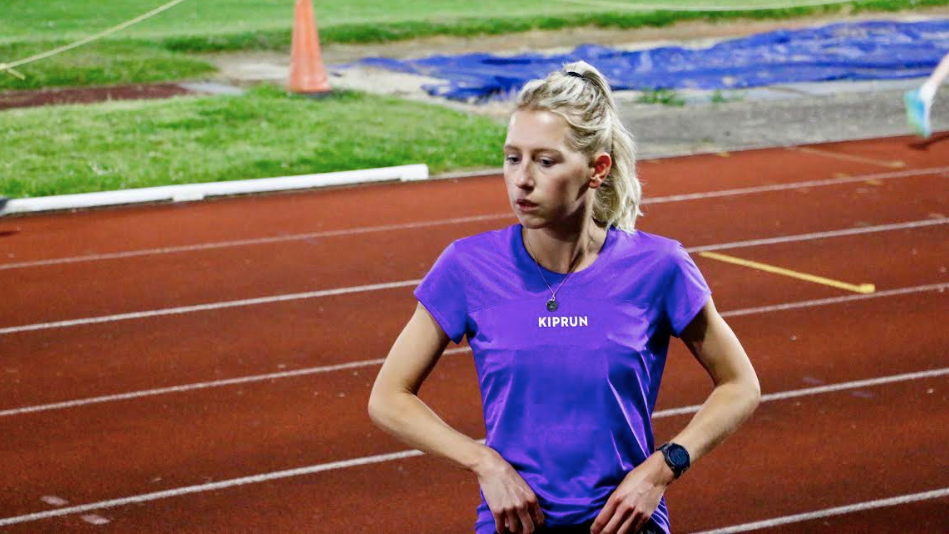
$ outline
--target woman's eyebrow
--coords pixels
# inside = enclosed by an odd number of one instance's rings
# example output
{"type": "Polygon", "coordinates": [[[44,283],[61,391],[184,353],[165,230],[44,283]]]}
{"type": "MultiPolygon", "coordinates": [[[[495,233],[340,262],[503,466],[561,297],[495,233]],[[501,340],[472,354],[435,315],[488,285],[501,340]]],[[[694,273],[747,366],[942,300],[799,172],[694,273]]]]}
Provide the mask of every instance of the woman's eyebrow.
{"type": "MultiPolygon", "coordinates": [[[[526,152],[540,153],[547,152],[557,156],[562,156],[562,152],[558,149],[546,147],[539,147],[532,151],[528,149],[526,152]]],[[[505,144],[502,150],[521,151],[520,147],[510,144],[505,144]]]]}

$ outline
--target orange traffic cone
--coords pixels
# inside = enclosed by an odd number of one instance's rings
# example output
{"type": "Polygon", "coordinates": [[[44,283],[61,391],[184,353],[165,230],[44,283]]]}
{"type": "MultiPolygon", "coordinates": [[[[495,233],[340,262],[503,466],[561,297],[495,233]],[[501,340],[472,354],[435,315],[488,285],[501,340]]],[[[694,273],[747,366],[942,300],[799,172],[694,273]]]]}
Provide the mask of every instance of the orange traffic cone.
{"type": "Polygon", "coordinates": [[[328,77],[323,63],[317,30],[311,0],[296,0],[295,8],[294,27],[292,37],[292,47],[290,77],[288,88],[291,92],[307,94],[324,94],[331,91],[328,81],[328,77]]]}

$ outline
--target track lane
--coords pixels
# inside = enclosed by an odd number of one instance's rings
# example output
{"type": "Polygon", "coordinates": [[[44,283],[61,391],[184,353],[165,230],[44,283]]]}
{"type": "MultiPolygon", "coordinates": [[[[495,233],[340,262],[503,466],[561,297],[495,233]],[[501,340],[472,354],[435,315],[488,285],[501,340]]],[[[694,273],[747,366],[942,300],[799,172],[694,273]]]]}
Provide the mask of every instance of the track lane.
{"type": "MultiPolygon", "coordinates": [[[[261,530],[266,530],[274,519],[270,514],[275,511],[280,510],[287,517],[280,517],[277,521],[286,521],[288,531],[292,531],[302,525],[308,525],[307,518],[302,517],[298,514],[301,503],[299,497],[314,489],[313,485],[308,483],[300,484],[286,480],[257,486],[259,489],[265,486],[272,487],[277,491],[281,492],[285,499],[277,503],[267,503],[262,505],[262,502],[258,495],[253,488],[246,488],[240,491],[247,497],[242,502],[242,507],[235,508],[233,504],[220,503],[216,500],[218,496],[235,495],[235,491],[229,490],[216,493],[213,499],[205,500],[212,495],[204,495],[199,499],[188,499],[189,506],[196,501],[209,503],[212,503],[210,507],[206,506],[200,509],[201,511],[184,519],[180,516],[176,517],[174,511],[178,506],[172,506],[172,513],[163,515],[153,516],[146,518],[144,523],[137,523],[138,519],[132,515],[111,516],[113,523],[117,528],[120,525],[131,526],[128,530],[138,529],[140,524],[154,525],[153,530],[166,530],[183,531],[188,528],[188,524],[194,525],[196,524],[201,525],[203,521],[208,521],[208,524],[232,525],[236,522],[241,523],[246,528],[261,530]],[[292,485],[301,491],[292,495],[283,491],[290,485],[292,485]],[[299,523],[293,522],[294,517],[303,521],[299,523]],[[206,514],[206,517],[197,518],[202,514],[206,514]],[[215,523],[215,521],[223,521],[223,523],[215,523]],[[236,510],[239,515],[234,517],[236,510]],[[198,519],[197,524],[194,519],[198,519]],[[247,513],[248,509],[252,512],[247,513]],[[220,508],[215,507],[220,506],[220,508]]],[[[381,481],[373,476],[369,476],[364,479],[365,483],[362,487],[362,491],[351,494],[352,499],[344,500],[341,508],[328,512],[323,509],[310,507],[306,509],[311,513],[307,517],[311,520],[315,519],[326,521],[326,513],[333,513],[350,518],[355,517],[365,517],[365,511],[373,502],[377,504],[379,500],[373,501],[367,506],[359,493],[369,491],[368,489],[385,491],[387,489],[391,489],[387,485],[388,480],[381,481]],[[362,516],[356,515],[361,513],[362,516]]],[[[667,380],[663,387],[663,393],[660,397],[660,407],[668,397],[668,402],[672,402],[680,399],[679,395],[684,395],[680,392],[689,392],[700,393],[702,390],[695,390],[689,383],[688,375],[676,373],[677,378],[674,382],[667,380]],[[667,395],[666,391],[670,391],[667,395]]],[[[452,510],[453,512],[458,509],[457,503],[450,500],[452,495],[456,495],[457,488],[455,484],[441,484],[439,487],[443,492],[438,495],[431,495],[431,499],[428,503],[431,507],[422,509],[427,509],[438,510],[433,507],[439,504],[444,504],[443,510],[452,510]]],[[[926,347],[922,346],[919,353],[905,357],[901,354],[891,354],[891,359],[898,365],[903,365],[910,366],[921,362],[925,365],[937,360],[939,356],[933,356],[931,353],[927,355],[923,353],[926,347]]],[[[911,317],[914,312],[923,314],[916,316],[916,320],[923,325],[931,323],[934,313],[925,314],[926,307],[919,311],[912,303],[916,301],[906,299],[910,304],[905,308],[897,307],[895,313],[905,314],[907,317],[911,317]]],[[[446,398],[453,398],[457,393],[455,386],[457,385],[453,380],[459,373],[452,373],[443,385],[433,381],[433,392],[437,390],[443,391],[446,398]]],[[[792,370],[786,378],[790,381],[804,382],[805,385],[811,385],[817,381],[824,380],[827,376],[817,373],[801,376],[800,373],[796,374],[792,370]],[[812,376],[815,374],[819,376],[812,376]]],[[[826,359],[821,361],[827,366],[826,371],[828,375],[832,375],[838,372],[847,372],[846,368],[842,367],[836,363],[831,352],[826,359]]],[[[226,352],[223,349],[220,353],[220,357],[215,365],[214,370],[219,373],[227,368],[223,366],[229,364],[226,352]]],[[[50,520],[45,523],[46,526],[38,527],[39,523],[33,525],[32,531],[37,531],[38,528],[47,529],[54,532],[60,526],[66,523],[59,523],[58,520],[50,520]]],[[[674,362],[680,361],[684,363],[688,363],[694,367],[694,362],[688,362],[689,356],[680,350],[678,354],[679,358],[673,358],[674,354],[670,355],[671,358],[669,372],[673,371],[674,362]]],[[[821,346],[826,346],[830,349],[834,348],[839,341],[838,337],[832,333],[824,336],[823,343],[821,346]],[[832,342],[828,342],[827,339],[832,339],[832,342]]],[[[78,518],[72,518],[61,521],[73,521],[69,524],[70,528],[79,530],[85,527],[96,528],[100,529],[103,527],[94,527],[84,523],[78,518]]],[[[254,360],[243,364],[251,367],[261,364],[265,355],[261,354],[248,357],[247,360],[254,360]]],[[[469,507],[463,507],[461,513],[473,516],[473,507],[477,502],[477,488],[475,485],[473,504],[469,507]]],[[[920,334],[915,337],[911,335],[914,330],[911,328],[904,328],[902,331],[908,335],[907,342],[909,344],[915,343],[919,336],[924,334],[920,334]]],[[[809,318],[805,314],[801,314],[802,318],[800,322],[801,329],[808,330],[805,322],[815,320],[813,313],[809,318]]],[[[213,412],[219,405],[221,401],[216,400],[202,405],[213,412]]],[[[378,518],[380,522],[375,525],[378,530],[385,530],[393,524],[399,523],[381,523],[382,519],[378,518]]],[[[851,312],[855,314],[854,320],[859,324],[857,319],[864,316],[862,311],[855,308],[851,308],[851,312]]],[[[150,510],[154,511],[153,504],[141,506],[137,512],[146,513],[150,510]]],[[[888,312],[885,310],[876,313],[892,323],[892,317],[887,317],[887,313],[894,313],[892,309],[888,312]]],[[[879,343],[887,343],[892,342],[891,333],[889,329],[884,329],[887,341],[882,341],[879,343]]],[[[793,358],[784,358],[781,362],[794,362],[802,365],[807,363],[807,361],[797,361],[793,358]]],[[[180,361],[170,363],[167,368],[180,367],[187,364],[180,361]]],[[[462,530],[470,530],[470,522],[465,520],[461,525],[462,530]]],[[[386,340],[386,332],[376,332],[379,340],[386,340]]],[[[867,352],[879,351],[879,347],[863,348],[867,352]]],[[[187,412],[181,411],[182,420],[188,420],[189,416],[187,412]]],[[[95,446],[91,440],[82,440],[90,448],[95,446]]],[[[937,340],[936,343],[941,343],[942,348],[949,345],[945,340],[937,340]]],[[[330,488],[330,492],[335,492],[336,486],[330,485],[318,487],[330,488]]],[[[109,340],[108,336],[111,333],[105,333],[98,336],[102,339],[109,340]]],[[[396,502],[389,500],[395,497],[388,496],[383,498],[385,503],[396,502]]],[[[838,317],[829,314],[827,321],[830,323],[838,317]]],[[[397,479],[403,470],[394,470],[393,474],[397,479]]],[[[944,300],[934,301],[939,305],[943,305],[943,308],[937,308],[937,314],[939,309],[944,309],[944,300]]],[[[444,411],[457,410],[457,407],[446,406],[444,411]]],[[[318,488],[315,493],[320,496],[325,496],[325,489],[322,493],[318,488]]],[[[201,348],[194,346],[195,354],[203,352],[201,348]]],[[[56,339],[46,339],[44,343],[55,343],[56,339]]],[[[865,360],[861,360],[861,365],[869,365],[872,363],[865,360]]],[[[163,456],[164,452],[154,452],[150,453],[157,456],[163,456]]],[[[309,353],[301,357],[307,358],[313,356],[313,350],[309,353]]],[[[103,372],[104,367],[99,370],[99,377],[106,376],[103,372]]],[[[830,172],[832,167],[825,167],[821,172],[830,172]]],[[[253,328],[253,322],[249,321],[245,324],[249,328],[253,328]]],[[[156,356],[161,351],[161,347],[155,347],[155,352],[156,356]]],[[[121,509],[127,512],[137,507],[128,507],[121,509]]],[[[330,494],[330,497],[340,497],[339,492],[330,494]]],[[[287,341],[266,340],[270,342],[287,343],[287,341]]],[[[715,517],[710,509],[706,517],[715,517]]],[[[854,331],[859,331],[859,326],[854,326],[850,329],[854,331]]],[[[768,353],[769,358],[773,353],[763,350],[758,353],[768,353]]],[[[503,188],[498,190],[503,201],[503,188]]],[[[98,457],[90,456],[93,462],[98,461],[98,457]]],[[[260,346],[266,351],[266,344],[261,342],[260,346]]],[[[277,455],[283,458],[289,456],[280,456],[282,453],[292,454],[284,452],[278,452],[277,455]]],[[[340,484],[351,477],[342,477],[340,484]]],[[[69,456],[72,452],[65,450],[63,454],[69,456]]],[[[163,461],[168,461],[174,464],[174,461],[164,457],[163,461]]],[[[242,333],[235,330],[231,331],[238,336],[242,333]]],[[[32,501],[39,506],[46,506],[36,501],[32,501]]],[[[744,333],[740,334],[744,342],[746,337],[744,333]]],[[[699,379],[707,379],[700,375],[695,375],[699,379]]],[[[64,343],[61,350],[70,346],[64,343]]],[[[176,454],[169,450],[166,454],[171,455],[176,454]]],[[[759,327],[762,329],[771,327],[766,325],[759,327]]],[[[744,320],[744,318],[735,318],[734,321],[744,320]]],[[[239,355],[238,359],[245,359],[243,355],[239,355]]],[[[796,260],[795,256],[792,255],[788,258],[796,260]]],[[[167,407],[162,406],[166,413],[168,413],[167,407]]],[[[473,369],[469,369],[471,376],[473,376],[473,369]]],[[[81,430],[77,424],[72,427],[81,430]]],[[[718,291],[717,295],[723,295],[722,291],[718,291]]],[[[403,491],[399,488],[395,488],[394,491],[403,491]]],[[[399,502],[396,505],[402,505],[407,503],[399,502]]],[[[676,522],[677,529],[682,525],[676,522]]],[[[170,234],[162,237],[174,237],[170,234]]],[[[244,458],[251,458],[250,453],[244,458]]],[[[836,169],[833,172],[844,172],[836,169]]],[[[152,483],[160,483],[163,481],[160,480],[152,483]]],[[[87,343],[80,340],[81,345],[87,343]]],[[[233,425],[233,417],[232,415],[230,418],[233,425]]],[[[707,178],[702,176],[697,176],[697,178],[707,178]]],[[[273,413],[269,410],[263,413],[273,413]]],[[[762,159],[765,164],[767,158],[762,159]]],[[[880,209],[887,209],[884,205],[880,209]]],[[[225,394],[226,399],[231,397],[225,394]]],[[[73,499],[72,503],[79,502],[73,499]]],[[[337,393],[345,393],[345,391],[340,391],[337,393]]],[[[336,519],[329,518],[332,522],[336,519]]],[[[448,530],[453,530],[449,525],[448,530]]],[[[930,297],[936,297],[936,295],[930,295],[930,297]]],[[[3,339],[5,343],[9,339],[3,339]]],[[[387,340],[391,345],[391,339],[387,340]]],[[[761,347],[767,347],[763,343],[761,347]]],[[[279,394],[273,396],[279,398],[279,394]]],[[[859,400],[860,396],[854,396],[859,400]]],[[[674,516],[674,522],[678,516],[674,516]]],[[[780,312],[783,314],[791,312],[780,312]]],[[[264,318],[265,314],[259,317],[264,318]]],[[[315,321],[309,324],[314,325],[315,321]]],[[[263,397],[255,396],[258,399],[263,397]]],[[[235,527],[239,530],[242,527],[235,527]]],[[[783,332],[787,335],[787,330],[783,332]]],[[[174,337],[173,332],[170,337],[174,337]]],[[[271,396],[265,394],[264,397],[271,396]]],[[[480,408],[476,405],[476,410],[480,408]]],[[[282,421],[287,421],[287,419],[282,419],[282,421]]],[[[288,419],[292,422],[296,420],[288,419]]],[[[279,433],[279,429],[274,432],[279,433]]],[[[321,502],[325,503],[325,498],[321,502]]],[[[247,474],[246,472],[238,475],[247,474]]],[[[357,313],[356,316],[362,316],[357,313]]],[[[103,484],[108,485],[105,481],[103,484]]],[[[817,320],[821,320],[817,316],[817,320]]],[[[204,347],[211,346],[209,344],[204,347]]],[[[821,352],[817,350],[813,352],[821,352]]],[[[276,384],[268,384],[272,386],[276,384]]],[[[360,438],[364,440],[368,438],[360,438]]],[[[477,395],[474,399],[477,400],[477,395]]],[[[410,462],[410,459],[405,462],[410,462]]],[[[847,502],[842,503],[847,505],[847,502]]],[[[199,508],[202,505],[198,504],[199,508]]],[[[839,164],[834,163],[835,166],[839,164]]],[[[703,265],[703,272],[705,268],[703,265]]],[[[247,394],[245,389],[245,395],[247,394]]],[[[166,502],[171,503],[171,501],[166,502]]]]}
{"type": "Polygon", "coordinates": [[[949,531],[949,516],[944,511],[949,508],[949,497],[941,498],[837,515],[767,528],[766,532],[777,534],[796,534],[800,532],[834,534],[845,532],[874,532],[882,529],[903,528],[916,534],[943,534],[949,531]]]}
{"type": "MultiPolygon", "coordinates": [[[[32,495],[46,491],[54,479],[56,491],[83,502],[142,492],[203,483],[206,476],[215,480],[406,450],[404,446],[371,424],[365,410],[377,367],[237,386],[0,418],[0,431],[11,454],[0,458],[0,470],[15,478],[18,491],[0,495],[0,509],[28,513],[36,510],[32,495]]],[[[932,293],[833,307],[786,311],[768,315],[735,317],[731,322],[756,366],[765,393],[907,373],[931,368],[949,344],[949,334],[933,335],[918,318],[945,308],[945,294],[932,293]]],[[[477,380],[470,354],[445,356],[422,388],[421,396],[448,424],[477,439],[485,436],[477,380]]],[[[671,350],[657,410],[700,404],[712,388],[708,378],[679,342],[671,350]]],[[[836,394],[859,396],[873,387],[836,394]]]]}
{"type": "MultiPolygon", "coordinates": [[[[421,278],[444,247],[452,240],[516,223],[513,213],[510,220],[490,220],[409,230],[394,235],[388,232],[336,237],[152,257],[141,257],[105,262],[46,266],[22,270],[0,271],[0,280],[8,289],[8,297],[22,305],[0,308],[0,326],[15,326],[180,306],[421,278]]],[[[885,181],[879,185],[853,184],[804,190],[766,192],[750,196],[685,201],[651,206],[639,224],[639,229],[678,239],[688,246],[695,246],[929,219],[940,213],[949,218],[949,178],[936,175],[885,181]]]]}
{"type": "MultiPolygon", "coordinates": [[[[946,475],[939,461],[945,428],[949,427],[949,378],[875,387],[868,396],[855,396],[844,393],[763,404],[750,422],[738,433],[693,467],[688,476],[674,483],[667,492],[674,529],[683,532],[712,528],[933,489],[946,475]],[[920,480],[932,481],[928,487],[920,487],[920,480]],[[834,448],[823,446],[831,440],[834,448]],[[748,451],[763,451],[749,456],[748,451]]],[[[289,532],[321,531],[374,532],[395,529],[414,532],[471,532],[479,490],[474,476],[429,455],[398,461],[344,469],[98,511],[116,525],[143,531],[226,532],[250,529],[289,532]]],[[[686,416],[661,420],[657,425],[657,439],[667,438],[688,422],[686,416]]],[[[79,518],[67,517],[40,520],[48,528],[80,528],[79,518]]],[[[24,524],[9,531],[26,532],[36,524],[24,524]]]]}
{"type": "MultiPolygon", "coordinates": [[[[415,309],[411,287],[262,305],[19,333],[2,336],[8,355],[4,360],[4,370],[13,380],[0,393],[0,409],[213,380],[385,357],[395,339],[415,309]],[[361,335],[339,336],[340,329],[361,335]]],[[[854,276],[852,257],[861,257],[860,281],[876,283],[879,291],[892,287],[916,286],[949,281],[949,258],[939,252],[949,243],[949,224],[905,231],[861,235],[750,248],[726,252],[772,263],[767,251],[773,248],[780,253],[779,264],[789,268],[805,268],[830,277],[854,276]],[[914,261],[891,261],[895,258],[910,258],[914,261]]],[[[710,285],[719,311],[849,295],[845,291],[695,256],[710,285]]]]}

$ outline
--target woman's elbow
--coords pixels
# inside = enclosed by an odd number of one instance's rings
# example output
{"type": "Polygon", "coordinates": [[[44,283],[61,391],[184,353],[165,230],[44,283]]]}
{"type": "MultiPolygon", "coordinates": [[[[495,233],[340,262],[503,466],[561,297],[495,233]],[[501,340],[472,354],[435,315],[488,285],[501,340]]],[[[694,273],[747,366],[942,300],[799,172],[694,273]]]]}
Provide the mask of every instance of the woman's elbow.
{"type": "Polygon", "coordinates": [[[382,426],[383,421],[386,419],[386,408],[390,403],[386,402],[385,395],[375,388],[374,388],[369,397],[367,408],[367,412],[370,419],[376,426],[382,426]]]}
{"type": "Polygon", "coordinates": [[[399,402],[398,394],[388,390],[374,387],[370,395],[367,407],[367,412],[371,421],[377,426],[383,429],[390,427],[399,410],[398,406],[399,402]]]}
{"type": "Polygon", "coordinates": [[[746,382],[745,390],[747,391],[748,401],[750,406],[749,410],[749,414],[757,408],[761,401],[761,396],[762,398],[760,383],[756,374],[753,370],[746,382]]]}

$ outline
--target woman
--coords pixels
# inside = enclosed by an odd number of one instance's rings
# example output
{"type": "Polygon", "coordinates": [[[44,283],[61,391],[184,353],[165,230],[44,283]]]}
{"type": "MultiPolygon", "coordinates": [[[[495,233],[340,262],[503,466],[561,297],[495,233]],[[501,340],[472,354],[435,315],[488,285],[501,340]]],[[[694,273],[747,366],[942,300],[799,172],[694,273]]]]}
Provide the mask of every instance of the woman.
{"type": "Polygon", "coordinates": [[[520,92],[504,146],[506,188],[519,224],[456,240],[445,249],[414,293],[419,301],[415,313],[394,344],[376,379],[369,401],[369,414],[376,424],[409,445],[471,470],[478,477],[482,499],[477,511],[476,533],[589,532],[603,533],[670,532],[663,492],[672,481],[733,431],[753,412],[760,398],[758,379],[740,343],[715,309],[703,277],[679,242],[633,229],[642,191],[636,175],[632,137],[620,122],[607,81],[594,67],[580,61],[527,85],[520,92]],[[466,334],[474,356],[481,391],[487,436],[484,445],[450,428],[415,395],[450,339],[458,344],[466,334]],[[704,406],[673,440],[656,451],[650,420],[671,335],[680,337],[708,372],[716,386],[704,406]]]}

